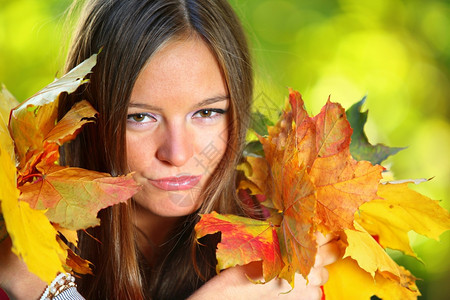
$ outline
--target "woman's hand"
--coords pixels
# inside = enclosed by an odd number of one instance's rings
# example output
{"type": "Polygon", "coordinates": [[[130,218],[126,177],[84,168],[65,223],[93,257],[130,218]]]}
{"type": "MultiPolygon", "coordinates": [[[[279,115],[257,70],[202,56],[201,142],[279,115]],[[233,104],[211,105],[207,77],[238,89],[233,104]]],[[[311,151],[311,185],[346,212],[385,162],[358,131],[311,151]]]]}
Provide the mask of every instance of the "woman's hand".
{"type": "Polygon", "coordinates": [[[296,274],[295,279],[294,290],[285,280],[275,279],[265,284],[254,284],[246,277],[248,276],[254,280],[262,280],[262,262],[254,262],[244,266],[240,266],[228,269],[224,271],[209,281],[193,294],[189,299],[256,299],[260,300],[265,299],[272,299],[276,297],[283,299],[320,300],[322,296],[321,286],[328,280],[328,272],[325,266],[334,262],[340,257],[339,248],[337,243],[332,236],[325,237],[319,233],[316,236],[319,247],[315,263],[308,276],[308,284],[301,274],[296,274]]]}
{"type": "Polygon", "coordinates": [[[32,299],[39,299],[46,287],[46,283],[39,279],[37,276],[30,272],[24,262],[19,259],[15,254],[11,252],[11,240],[8,236],[4,241],[0,243],[0,286],[8,295],[11,300],[32,299]]]}

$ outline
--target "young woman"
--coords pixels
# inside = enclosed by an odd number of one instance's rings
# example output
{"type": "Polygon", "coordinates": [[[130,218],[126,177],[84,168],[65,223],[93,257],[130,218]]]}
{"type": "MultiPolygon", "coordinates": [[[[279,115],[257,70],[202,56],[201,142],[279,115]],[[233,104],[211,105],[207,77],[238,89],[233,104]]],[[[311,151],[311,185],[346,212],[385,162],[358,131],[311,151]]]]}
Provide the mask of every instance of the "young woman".
{"type": "MultiPolygon", "coordinates": [[[[219,0],[93,0],[86,3],[67,58],[66,71],[71,69],[95,53],[100,53],[89,84],[60,100],[60,116],[64,115],[73,104],[85,98],[100,112],[96,124],[87,126],[77,138],[62,149],[61,163],[118,175],[133,172],[136,180],[143,187],[130,201],[129,205],[117,205],[100,212],[101,226],[80,234],[80,254],[94,264],[94,276],[87,275],[77,279],[78,290],[86,299],[184,299],[190,296],[194,298],[273,298],[290,289],[276,280],[264,285],[255,285],[246,278],[246,274],[256,278],[261,275],[260,264],[255,263],[248,266],[233,268],[215,276],[215,250],[219,235],[203,237],[200,244],[194,241],[194,227],[200,213],[216,212],[246,215],[248,210],[236,196],[236,166],[239,161],[249,120],[253,84],[251,63],[245,37],[238,19],[227,2],[219,0]]],[[[296,289],[285,297],[320,299],[320,286],[326,279],[326,270],[323,266],[335,260],[332,244],[320,248],[321,262],[312,272],[309,285],[299,276],[296,289]]],[[[37,298],[46,286],[23,269],[21,280],[13,283],[0,274],[0,283],[12,296],[23,297],[16,291],[23,292],[23,278],[29,278],[29,287],[36,287],[37,291],[27,296],[37,298]]],[[[14,266],[21,265],[3,246],[1,252],[14,266]]],[[[13,267],[4,267],[6,274],[13,267]]]]}

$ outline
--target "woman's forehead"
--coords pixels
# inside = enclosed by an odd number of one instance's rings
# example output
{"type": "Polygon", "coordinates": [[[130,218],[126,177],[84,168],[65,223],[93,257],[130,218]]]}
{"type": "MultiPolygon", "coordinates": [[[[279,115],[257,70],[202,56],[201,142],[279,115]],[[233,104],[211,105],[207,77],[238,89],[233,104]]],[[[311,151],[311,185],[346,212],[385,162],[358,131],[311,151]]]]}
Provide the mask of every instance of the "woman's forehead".
{"type": "Polygon", "coordinates": [[[204,41],[200,38],[192,37],[192,38],[176,40],[168,43],[153,56],[144,67],[139,75],[133,88],[130,101],[133,103],[152,100],[151,102],[162,104],[166,101],[176,103],[172,100],[183,98],[198,102],[221,97],[223,101],[228,99],[228,93],[222,71],[213,53],[204,41]]]}

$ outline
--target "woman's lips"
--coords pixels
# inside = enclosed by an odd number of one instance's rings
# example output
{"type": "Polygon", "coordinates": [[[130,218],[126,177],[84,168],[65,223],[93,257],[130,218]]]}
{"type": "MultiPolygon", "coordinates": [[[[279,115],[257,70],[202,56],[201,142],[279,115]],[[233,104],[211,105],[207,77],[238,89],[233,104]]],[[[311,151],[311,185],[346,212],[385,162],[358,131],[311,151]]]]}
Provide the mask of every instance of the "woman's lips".
{"type": "Polygon", "coordinates": [[[151,184],[160,189],[170,191],[175,191],[188,190],[196,186],[200,180],[202,176],[200,175],[198,176],[183,176],[171,177],[163,178],[155,180],[148,180],[152,183],[151,184]]]}

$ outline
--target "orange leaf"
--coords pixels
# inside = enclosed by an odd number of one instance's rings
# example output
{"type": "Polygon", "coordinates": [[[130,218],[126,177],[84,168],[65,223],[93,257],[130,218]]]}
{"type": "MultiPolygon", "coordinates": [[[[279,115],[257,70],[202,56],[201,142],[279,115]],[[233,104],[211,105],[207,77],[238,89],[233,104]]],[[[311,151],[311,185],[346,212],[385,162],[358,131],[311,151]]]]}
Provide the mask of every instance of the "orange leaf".
{"type": "Polygon", "coordinates": [[[16,147],[16,153],[19,163],[19,171],[25,167],[26,160],[33,156],[31,153],[43,151],[45,137],[56,126],[57,117],[58,99],[61,93],[70,93],[76,90],[82,84],[88,81],[83,78],[90,72],[96,61],[96,55],[93,55],[61,78],[50,84],[12,111],[12,114],[9,125],[16,147]]]}
{"type": "Polygon", "coordinates": [[[270,222],[263,221],[231,215],[222,215],[214,213],[201,215],[201,219],[195,226],[196,235],[197,239],[206,235],[215,233],[221,231],[221,241],[217,247],[217,261],[218,259],[217,271],[238,265],[244,265],[254,261],[263,261],[263,277],[266,282],[276,277],[279,273],[283,266],[280,254],[278,239],[273,226],[270,222]]]}
{"type": "Polygon", "coordinates": [[[346,150],[329,157],[317,158],[311,170],[310,175],[317,189],[317,216],[322,232],[338,232],[344,229],[353,227],[354,214],[362,204],[371,200],[378,198],[376,193],[382,170],[382,166],[374,166],[365,161],[357,162],[351,157],[347,147],[346,150]]]}
{"type": "Polygon", "coordinates": [[[293,284],[294,276],[296,272],[302,274],[305,278],[314,264],[317,247],[314,234],[316,229],[313,220],[315,213],[316,203],[314,187],[305,169],[302,170],[298,168],[298,163],[295,157],[286,162],[283,169],[284,174],[278,177],[283,179],[276,186],[277,191],[275,193],[282,197],[283,207],[281,208],[283,217],[280,226],[277,231],[280,242],[280,248],[285,266],[280,277],[286,279],[289,283],[293,284]]]}
{"type": "MultiPolygon", "coordinates": [[[[269,176],[253,175],[252,182],[258,185],[260,190],[267,191],[266,195],[283,216],[279,233],[281,252],[286,266],[283,275],[290,283],[295,271],[306,276],[313,265],[317,247],[313,235],[317,223],[322,232],[340,232],[345,229],[353,227],[354,213],[362,203],[378,198],[376,193],[382,170],[381,166],[373,166],[368,162],[357,162],[351,157],[349,148],[352,131],[345,115],[345,111],[339,104],[328,102],[317,116],[309,117],[303,106],[303,100],[298,92],[290,90],[289,101],[291,107],[287,107],[276,125],[268,128],[269,136],[260,138],[269,168],[269,176]]],[[[255,163],[255,159],[249,159],[252,169],[261,170],[261,162],[255,163]]]]}
{"type": "Polygon", "coordinates": [[[99,225],[99,219],[95,218],[100,209],[119,203],[127,201],[139,188],[132,178],[131,174],[119,177],[112,177],[108,174],[91,171],[79,168],[75,168],[63,167],[55,165],[38,165],[37,168],[41,173],[43,177],[38,177],[35,181],[19,187],[21,193],[20,200],[28,202],[32,208],[41,209],[48,209],[46,214],[50,221],[57,223],[64,228],[78,230],[93,226],[99,225]]]}
{"type": "MultiPolygon", "coordinates": [[[[82,258],[72,251],[73,250],[69,247],[58,237],[58,243],[60,244],[61,248],[67,251],[66,265],[72,270],[69,271],[73,271],[79,274],[93,274],[91,270],[90,265],[92,265],[92,263],[82,258]]],[[[65,270],[68,271],[70,270],[65,270]]]]}
{"type": "MultiPolygon", "coordinates": [[[[290,103],[292,110],[288,105],[281,118],[275,126],[268,128],[269,136],[260,138],[269,167],[265,176],[266,180],[255,180],[261,189],[266,192],[267,197],[282,216],[280,226],[277,230],[280,241],[280,249],[285,266],[279,276],[292,284],[296,271],[306,277],[314,263],[317,247],[314,236],[315,228],[314,220],[316,208],[316,201],[315,188],[307,171],[307,162],[303,158],[304,152],[302,148],[297,147],[301,141],[311,142],[311,123],[303,106],[303,102],[299,94],[290,93],[290,103]],[[304,131],[297,131],[295,121],[302,123],[304,131]]],[[[261,163],[255,164],[250,160],[253,169],[258,170],[261,163]]],[[[257,177],[264,179],[261,175],[257,177]]]]}
{"type": "MultiPolygon", "coordinates": [[[[324,233],[332,232],[340,236],[344,230],[353,229],[354,214],[361,204],[378,198],[377,193],[378,184],[381,177],[382,167],[373,165],[366,161],[358,162],[351,157],[349,149],[352,130],[342,107],[338,104],[328,101],[319,114],[311,118],[305,111],[301,94],[290,89],[289,102],[275,126],[268,127],[268,136],[258,136],[263,147],[265,158],[248,157],[239,169],[245,172],[247,178],[240,182],[239,188],[251,190],[253,194],[263,193],[267,200],[260,205],[272,209],[267,221],[275,225],[279,241],[280,252],[284,267],[277,276],[285,279],[293,286],[295,272],[306,277],[314,263],[317,250],[315,232],[318,230],[324,233]]],[[[230,250],[237,251],[227,253],[227,258],[238,251],[230,243],[230,250]]],[[[223,252],[217,251],[217,260],[222,260],[223,252]]],[[[212,231],[223,231],[212,224],[212,231]]],[[[239,228],[240,232],[245,232],[246,228],[239,228]]]]}
{"type": "Polygon", "coordinates": [[[352,130],[346,118],[345,111],[339,104],[328,101],[321,111],[314,119],[316,126],[316,155],[310,173],[313,182],[317,188],[317,214],[322,232],[338,232],[344,229],[353,227],[354,214],[360,205],[378,197],[376,193],[381,176],[382,167],[365,161],[358,162],[353,159],[349,149],[352,130]]]}
{"type": "Polygon", "coordinates": [[[73,140],[80,130],[83,125],[89,122],[93,122],[93,119],[97,113],[95,109],[91,105],[88,101],[84,100],[75,104],[67,114],[54,126],[50,132],[46,135],[45,140],[46,143],[55,143],[61,145],[68,141],[73,140]]]}

